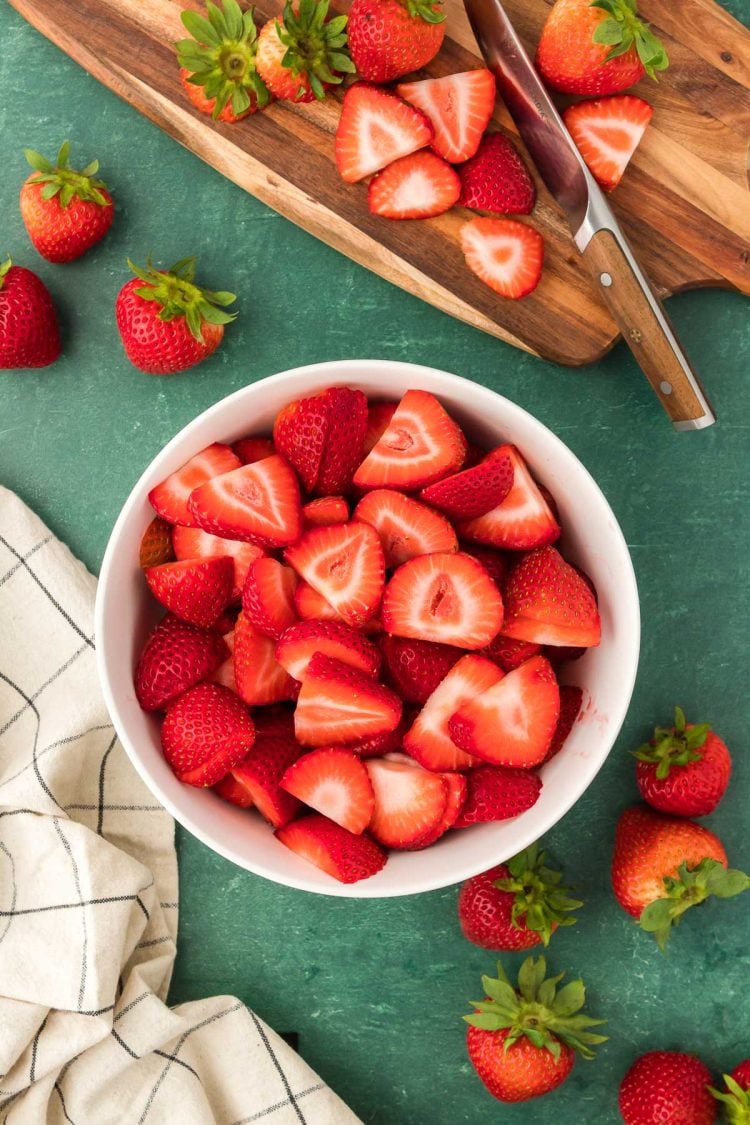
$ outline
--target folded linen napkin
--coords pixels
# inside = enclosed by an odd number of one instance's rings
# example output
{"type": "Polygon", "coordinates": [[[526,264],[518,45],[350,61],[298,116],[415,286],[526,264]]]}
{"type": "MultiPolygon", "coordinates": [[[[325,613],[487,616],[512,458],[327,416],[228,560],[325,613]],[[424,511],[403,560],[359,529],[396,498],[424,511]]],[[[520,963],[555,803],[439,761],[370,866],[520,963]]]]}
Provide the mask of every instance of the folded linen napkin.
{"type": "Polygon", "coordinates": [[[117,740],[99,692],[94,657],[93,610],[96,581],[15,495],[0,487],[0,1120],[7,1125],[68,1122],[77,1125],[114,1125],[168,1122],[181,1124],[357,1125],[358,1120],[291,1048],[238,1000],[224,996],[168,1008],[165,1002],[176,951],[178,888],[173,821],[141,782],[117,740]]]}

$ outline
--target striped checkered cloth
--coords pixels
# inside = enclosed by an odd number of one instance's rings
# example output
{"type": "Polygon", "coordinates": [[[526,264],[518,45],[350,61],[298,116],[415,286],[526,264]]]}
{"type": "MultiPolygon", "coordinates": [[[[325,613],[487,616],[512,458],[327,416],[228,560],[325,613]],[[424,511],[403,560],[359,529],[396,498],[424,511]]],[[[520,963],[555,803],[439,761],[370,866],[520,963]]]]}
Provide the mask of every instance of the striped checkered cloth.
{"type": "Polygon", "coordinates": [[[7,1125],[68,1122],[77,1125],[120,1125],[131,1123],[315,1125],[357,1125],[358,1119],[285,1042],[240,1001],[226,996],[169,1007],[165,1003],[176,950],[178,884],[173,821],[142,784],[117,740],[99,692],[94,659],[93,620],[95,580],[14,494],[0,487],[0,1119],[7,1125]]]}

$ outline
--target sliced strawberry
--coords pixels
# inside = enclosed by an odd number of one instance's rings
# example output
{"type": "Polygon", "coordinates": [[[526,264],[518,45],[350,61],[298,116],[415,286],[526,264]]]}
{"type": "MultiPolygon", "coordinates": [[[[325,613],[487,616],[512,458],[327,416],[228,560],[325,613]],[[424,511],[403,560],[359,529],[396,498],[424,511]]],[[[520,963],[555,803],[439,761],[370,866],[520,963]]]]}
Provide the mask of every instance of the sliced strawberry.
{"type": "Polygon", "coordinates": [[[441,823],[445,813],[448,800],[448,786],[440,775],[396,761],[380,759],[370,759],[365,763],[374,793],[374,809],[369,830],[377,841],[387,847],[400,848],[411,848],[433,834],[441,823]]]}
{"type": "Polygon", "coordinates": [[[241,784],[229,773],[212,787],[214,792],[224,800],[237,806],[243,808],[248,808],[253,807],[254,803],[252,798],[246,787],[241,784]]]}
{"type": "Polygon", "coordinates": [[[462,206],[482,212],[493,214],[531,214],[536,200],[536,188],[524,162],[514,145],[507,137],[499,133],[489,133],[483,139],[475,156],[459,169],[462,187],[460,201],[462,206]]]}
{"type": "Polygon", "coordinates": [[[219,685],[202,683],[183,693],[169,705],[161,730],[161,740],[164,757],[180,781],[195,786],[204,787],[213,785],[226,775],[229,770],[243,759],[253,745],[255,734],[254,726],[246,707],[234,693],[219,685]]]}
{"type": "Polygon", "coordinates": [[[459,549],[455,532],[446,518],[419,502],[391,489],[376,489],[365,496],[359,503],[354,512],[354,520],[368,524],[378,533],[384,554],[386,567],[393,568],[417,556],[441,552],[451,553],[459,549]]]}
{"type": "Polygon", "coordinates": [[[328,407],[321,394],[291,402],[280,411],[274,423],[273,436],[276,449],[285,457],[298,473],[306,492],[311,492],[317,481],[328,431],[328,407]]]}
{"type": "Polygon", "coordinates": [[[394,95],[383,90],[360,82],[350,86],[345,95],[336,135],[336,164],[342,179],[349,183],[360,181],[399,159],[432,143],[433,131],[427,117],[394,95]]]}
{"type": "Polygon", "coordinates": [[[134,678],[136,696],[141,707],[147,711],[161,708],[182,693],[212,675],[226,659],[229,653],[228,646],[219,634],[189,624],[168,614],[149,635],[136,667],[134,678]]]}
{"type": "Polygon", "coordinates": [[[575,568],[565,561],[554,547],[545,546],[531,552],[522,558],[512,572],[506,585],[508,612],[502,631],[507,635],[519,640],[548,645],[591,647],[599,645],[601,637],[601,622],[595,598],[588,583],[575,568]]]}
{"type": "Polygon", "coordinates": [[[301,505],[298,482],[294,472],[281,456],[275,455],[253,464],[243,466],[210,481],[193,492],[188,503],[197,523],[206,531],[227,538],[253,542],[273,548],[285,546],[298,540],[301,529],[301,505]]]}
{"type": "Polygon", "coordinates": [[[297,820],[276,832],[277,839],[303,859],[313,864],[342,883],[350,884],[372,876],[383,868],[387,860],[387,854],[368,836],[353,834],[322,815],[312,814],[297,820]]]}
{"type": "Polygon", "coordinates": [[[425,768],[434,771],[448,771],[465,770],[476,764],[478,760],[457,747],[449,735],[448,724],[451,717],[462,705],[478,697],[503,678],[503,673],[493,662],[481,656],[472,654],[460,659],[433,692],[403,740],[404,750],[425,768]]]}
{"type": "Polygon", "coordinates": [[[510,673],[479,696],[461,705],[449,720],[448,731],[453,741],[465,751],[493,764],[511,767],[532,768],[544,760],[557,725],[560,711],[560,693],[553,669],[543,657],[537,655],[510,673]]]}
{"type": "Polygon", "coordinates": [[[367,621],[377,610],[383,592],[385,567],[383,553],[378,534],[368,525],[361,522],[311,529],[304,534],[301,540],[285,552],[285,559],[307,583],[317,590],[347,623],[357,627],[367,621]]]}
{"type": "Polygon", "coordinates": [[[560,752],[581,710],[583,699],[583,693],[580,688],[572,685],[560,685],[560,712],[558,722],[544,762],[548,761],[560,752]]]}
{"type": "Polygon", "coordinates": [[[381,217],[394,220],[425,219],[438,216],[451,209],[458,200],[461,188],[460,179],[454,169],[443,159],[429,151],[422,151],[404,157],[385,168],[371,180],[368,191],[368,206],[371,212],[381,217]]]}
{"type": "Polygon", "coordinates": [[[379,641],[384,660],[384,678],[397,692],[405,702],[424,704],[464,654],[460,648],[431,642],[385,635],[379,641]]]}
{"type": "Polygon", "coordinates": [[[453,826],[464,805],[468,791],[468,784],[467,775],[454,772],[445,772],[440,774],[447,788],[448,797],[445,810],[442,819],[431,834],[421,838],[417,845],[413,845],[413,850],[421,850],[432,845],[453,826]]]}
{"type": "Polygon", "coordinates": [[[466,452],[466,440],[460,429],[432,394],[419,390],[409,390],[402,398],[386,430],[354,474],[354,486],[368,490],[385,487],[409,490],[423,487],[457,471],[462,466],[466,452]]]}
{"type": "Polygon", "coordinates": [[[450,554],[440,553],[411,559],[396,570],[385,590],[382,606],[382,618],[385,631],[398,636],[427,640],[471,650],[481,649],[495,637],[503,622],[503,601],[499,590],[482,565],[470,556],[460,553],[450,554]]]}
{"type": "Polygon", "coordinates": [[[234,565],[230,558],[212,558],[203,560],[188,560],[164,564],[150,568],[144,572],[148,584],[156,599],[181,620],[209,629],[217,620],[230,601],[234,578],[234,565]]]}
{"type": "Polygon", "coordinates": [[[258,436],[253,436],[236,441],[231,448],[243,464],[252,464],[271,456],[276,453],[273,441],[266,437],[258,436]]]}
{"type": "Polygon", "coordinates": [[[652,106],[639,98],[629,94],[580,102],[564,110],[563,119],[586,164],[600,185],[607,191],[613,190],[620,181],[628,164],[640,142],[653,114],[652,106]]]}
{"type": "Polygon", "coordinates": [[[280,783],[285,773],[303,752],[292,735],[281,733],[259,733],[253,748],[231,772],[235,782],[246,790],[252,802],[264,818],[276,828],[285,826],[302,810],[298,799],[280,787],[280,783]]]}
{"type": "Polygon", "coordinates": [[[506,549],[525,550],[556,541],[560,534],[560,528],[550,508],[533,479],[520,453],[512,445],[503,445],[489,454],[488,459],[509,457],[513,465],[514,473],[513,486],[501,505],[486,514],[459,524],[457,529],[460,536],[473,542],[506,549]]]}
{"type": "Polygon", "coordinates": [[[233,602],[240,599],[247,574],[252,563],[264,555],[264,549],[252,543],[245,543],[210,534],[199,528],[191,528],[178,525],[173,528],[172,537],[175,555],[178,560],[218,557],[231,557],[234,561],[234,577],[232,595],[233,602]]]}
{"type": "Polygon", "coordinates": [[[297,621],[293,597],[297,582],[297,577],[294,571],[271,558],[262,558],[255,561],[250,567],[242,593],[242,608],[245,615],[253,626],[268,637],[278,640],[284,631],[297,621]]]}
{"type": "Polygon", "coordinates": [[[340,524],[348,522],[350,517],[349,508],[345,499],[340,496],[326,496],[312,501],[303,506],[302,513],[306,526],[327,526],[340,524]]]}
{"type": "Polygon", "coordinates": [[[234,647],[233,654],[236,690],[242,700],[249,705],[264,705],[294,699],[299,687],[275,658],[275,642],[254,628],[245,614],[241,613],[238,617],[234,633],[234,647]]]}
{"type": "Polygon", "coordinates": [[[453,828],[465,828],[480,823],[505,820],[518,816],[532,807],[538,799],[543,785],[537,774],[524,769],[513,769],[489,766],[483,766],[470,772],[467,776],[468,789],[464,805],[454,823],[453,828]]]}
{"type": "Polygon", "coordinates": [[[363,445],[363,457],[369,453],[387,429],[393,415],[398,406],[398,402],[375,402],[369,404],[367,428],[363,445]]]}
{"type": "Polygon", "coordinates": [[[514,471],[510,458],[506,455],[484,460],[479,464],[429,486],[420,493],[421,499],[439,509],[452,519],[471,519],[484,514],[501,504],[513,487],[514,471]]]}
{"type": "Polygon", "coordinates": [[[535,289],[541,277],[544,254],[544,243],[541,235],[535,229],[516,220],[489,218],[475,218],[465,223],[460,231],[461,243],[468,267],[488,286],[503,297],[514,299],[525,297],[535,289]]]}
{"type": "Polygon", "coordinates": [[[310,660],[295,711],[295,730],[297,739],[303,744],[311,746],[339,745],[358,741],[395,730],[401,718],[401,701],[393,692],[350,665],[317,652],[310,660]]]}
{"type": "Polygon", "coordinates": [[[420,109],[429,119],[434,130],[433,149],[446,160],[452,163],[461,163],[474,155],[492,115],[495,103],[496,85],[493,74],[488,69],[476,69],[439,78],[398,84],[397,91],[406,101],[420,109]]]}
{"type": "Polygon", "coordinates": [[[496,550],[471,544],[460,543],[459,548],[462,552],[470,555],[483,565],[485,569],[502,592],[509,568],[508,557],[496,550]]]}
{"type": "Polygon", "coordinates": [[[323,392],[327,413],[327,431],[323,454],[314,491],[319,496],[335,496],[347,491],[351,485],[354,472],[362,457],[362,452],[368,421],[367,401],[363,392],[345,387],[332,387],[323,392]]]}
{"type": "Polygon", "coordinates": [[[380,669],[381,658],[378,649],[357,631],[341,622],[331,621],[309,620],[294,624],[284,632],[276,647],[276,658],[294,680],[303,682],[310,661],[316,653],[321,653],[357,668],[365,674],[373,678],[377,677],[380,669]]]}
{"type": "Polygon", "coordinates": [[[358,836],[367,828],[374,810],[374,795],[366,768],[356,754],[341,748],[331,747],[315,750],[303,755],[285,772],[280,785],[304,803],[358,836]]]}
{"type": "Polygon", "coordinates": [[[198,526],[196,519],[188,508],[188,500],[194,490],[214,477],[231,471],[240,466],[241,462],[229,446],[215,443],[193,457],[183,466],[150,491],[149,500],[152,506],[161,517],[171,523],[177,523],[188,526],[198,526]]]}
{"type": "Polygon", "coordinates": [[[299,617],[304,620],[327,620],[343,622],[342,618],[326,599],[304,580],[300,580],[294,592],[294,602],[296,611],[299,617]]]}
{"type": "Polygon", "coordinates": [[[170,524],[160,517],[155,517],[149,524],[141,540],[139,555],[139,565],[143,570],[172,561],[176,558],[172,542],[172,528],[170,524]]]}
{"type": "Polygon", "coordinates": [[[236,692],[236,682],[234,668],[234,628],[221,636],[227,648],[229,654],[210,677],[211,682],[219,684],[236,692]]]}

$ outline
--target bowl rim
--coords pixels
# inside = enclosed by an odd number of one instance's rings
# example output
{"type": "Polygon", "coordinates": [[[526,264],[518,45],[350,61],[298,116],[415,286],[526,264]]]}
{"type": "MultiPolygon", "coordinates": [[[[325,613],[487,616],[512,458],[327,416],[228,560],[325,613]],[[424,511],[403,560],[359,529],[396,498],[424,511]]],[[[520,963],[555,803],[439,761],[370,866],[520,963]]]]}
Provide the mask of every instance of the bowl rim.
{"type": "Polygon", "coordinates": [[[356,385],[360,376],[386,375],[397,370],[418,382],[420,375],[446,380],[455,387],[493,400],[492,407],[510,420],[521,419],[526,427],[537,430],[544,442],[571,458],[596,491],[611,519],[611,533],[621,550],[627,586],[620,594],[629,601],[630,649],[626,667],[621,668],[623,689],[618,710],[612,712],[608,733],[602,737],[608,744],[606,750],[581,765],[584,777],[576,793],[549,812],[542,824],[524,829],[521,817],[517,851],[521,851],[550,831],[585,793],[609,756],[626,717],[634,689],[639,662],[641,631],[640,606],[634,566],[622,529],[601,488],[577,455],[549,428],[528,411],[492,389],[469,379],[435,367],[396,360],[352,360],[342,359],[303,365],[279,372],[248,384],[217,401],[185,424],[148,464],[129,492],[110,533],[100,569],[95,602],[95,638],[97,671],[105,703],[117,734],[134,768],[150,791],[177,822],[210,849],[246,871],[295,890],[346,898],[391,898],[443,889],[473,876],[504,860],[480,855],[474,863],[466,863],[460,872],[451,871],[448,881],[438,873],[395,889],[374,886],[368,891],[371,880],[322,887],[292,874],[283,878],[262,863],[250,863],[246,856],[214,840],[163,790],[128,735],[128,728],[110,679],[106,645],[103,641],[105,605],[111,595],[110,582],[121,533],[150,490],[159,480],[160,466],[199,429],[212,419],[269,384],[281,385],[304,378],[312,384],[329,382],[334,385],[344,373],[348,377],[338,383],[356,385]]]}

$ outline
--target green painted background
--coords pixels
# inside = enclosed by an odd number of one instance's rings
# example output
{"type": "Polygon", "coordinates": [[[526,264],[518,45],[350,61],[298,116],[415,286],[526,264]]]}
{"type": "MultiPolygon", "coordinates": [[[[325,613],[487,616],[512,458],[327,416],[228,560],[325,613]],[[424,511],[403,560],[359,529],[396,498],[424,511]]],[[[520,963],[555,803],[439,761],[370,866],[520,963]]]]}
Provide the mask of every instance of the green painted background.
{"type": "MultiPolygon", "coordinates": [[[[711,720],[734,751],[733,787],[709,823],[722,835],[735,865],[750,868],[748,728],[748,376],[750,356],[747,301],[733,293],[693,292],[669,303],[678,329],[717,406],[721,422],[706,433],[675,435],[628,353],[621,347],[596,366],[574,372],[543,363],[461,325],[355,266],[251,199],[147,123],[42,39],[3,3],[0,7],[0,251],[37,270],[54,294],[64,324],[65,358],[45,373],[0,375],[0,480],[17,491],[96,572],[110,529],[132,484],[160,447],[201,410],[242,385],[291,366],[328,359],[367,356],[408,360],[450,369],[496,389],[529,410],[565,440],[598,480],[620,520],[635,562],[642,602],[643,650],[635,696],[623,733],[596,783],[546,841],[587,900],[579,925],[554,937],[550,963],[586,977],[593,1013],[608,1017],[610,1040],[594,1063],[579,1062],[566,1086],[544,1100],[509,1109],[493,1101],[474,1076],[465,1056],[461,1015],[493,958],[463,941],[455,917],[456,888],[403,900],[348,902],[289,891],[242,872],[179,831],[182,909],[173,1002],[213,993],[236,993],[279,1030],[297,1030],[302,1053],[369,1124],[380,1125],[491,1123],[615,1123],[618,1079],[637,1052],[662,1046],[699,1050],[713,1068],[728,1068],[750,1053],[750,897],[693,913],[677,933],[667,957],[620,912],[609,893],[607,873],[615,816],[635,795],[631,749],[680,701],[692,717],[711,720]],[[126,276],[125,255],[143,261],[149,252],[162,264],[196,252],[206,285],[237,291],[241,314],[218,355],[194,371],[168,380],[144,376],[124,361],[114,324],[113,301],[126,276]],[[24,171],[22,145],[52,153],[66,136],[85,161],[97,155],[119,206],[114,228],[107,241],[78,263],[56,268],[42,261],[29,245],[15,202],[24,171]]],[[[736,16],[747,0],[732,0],[736,16]]]]}

